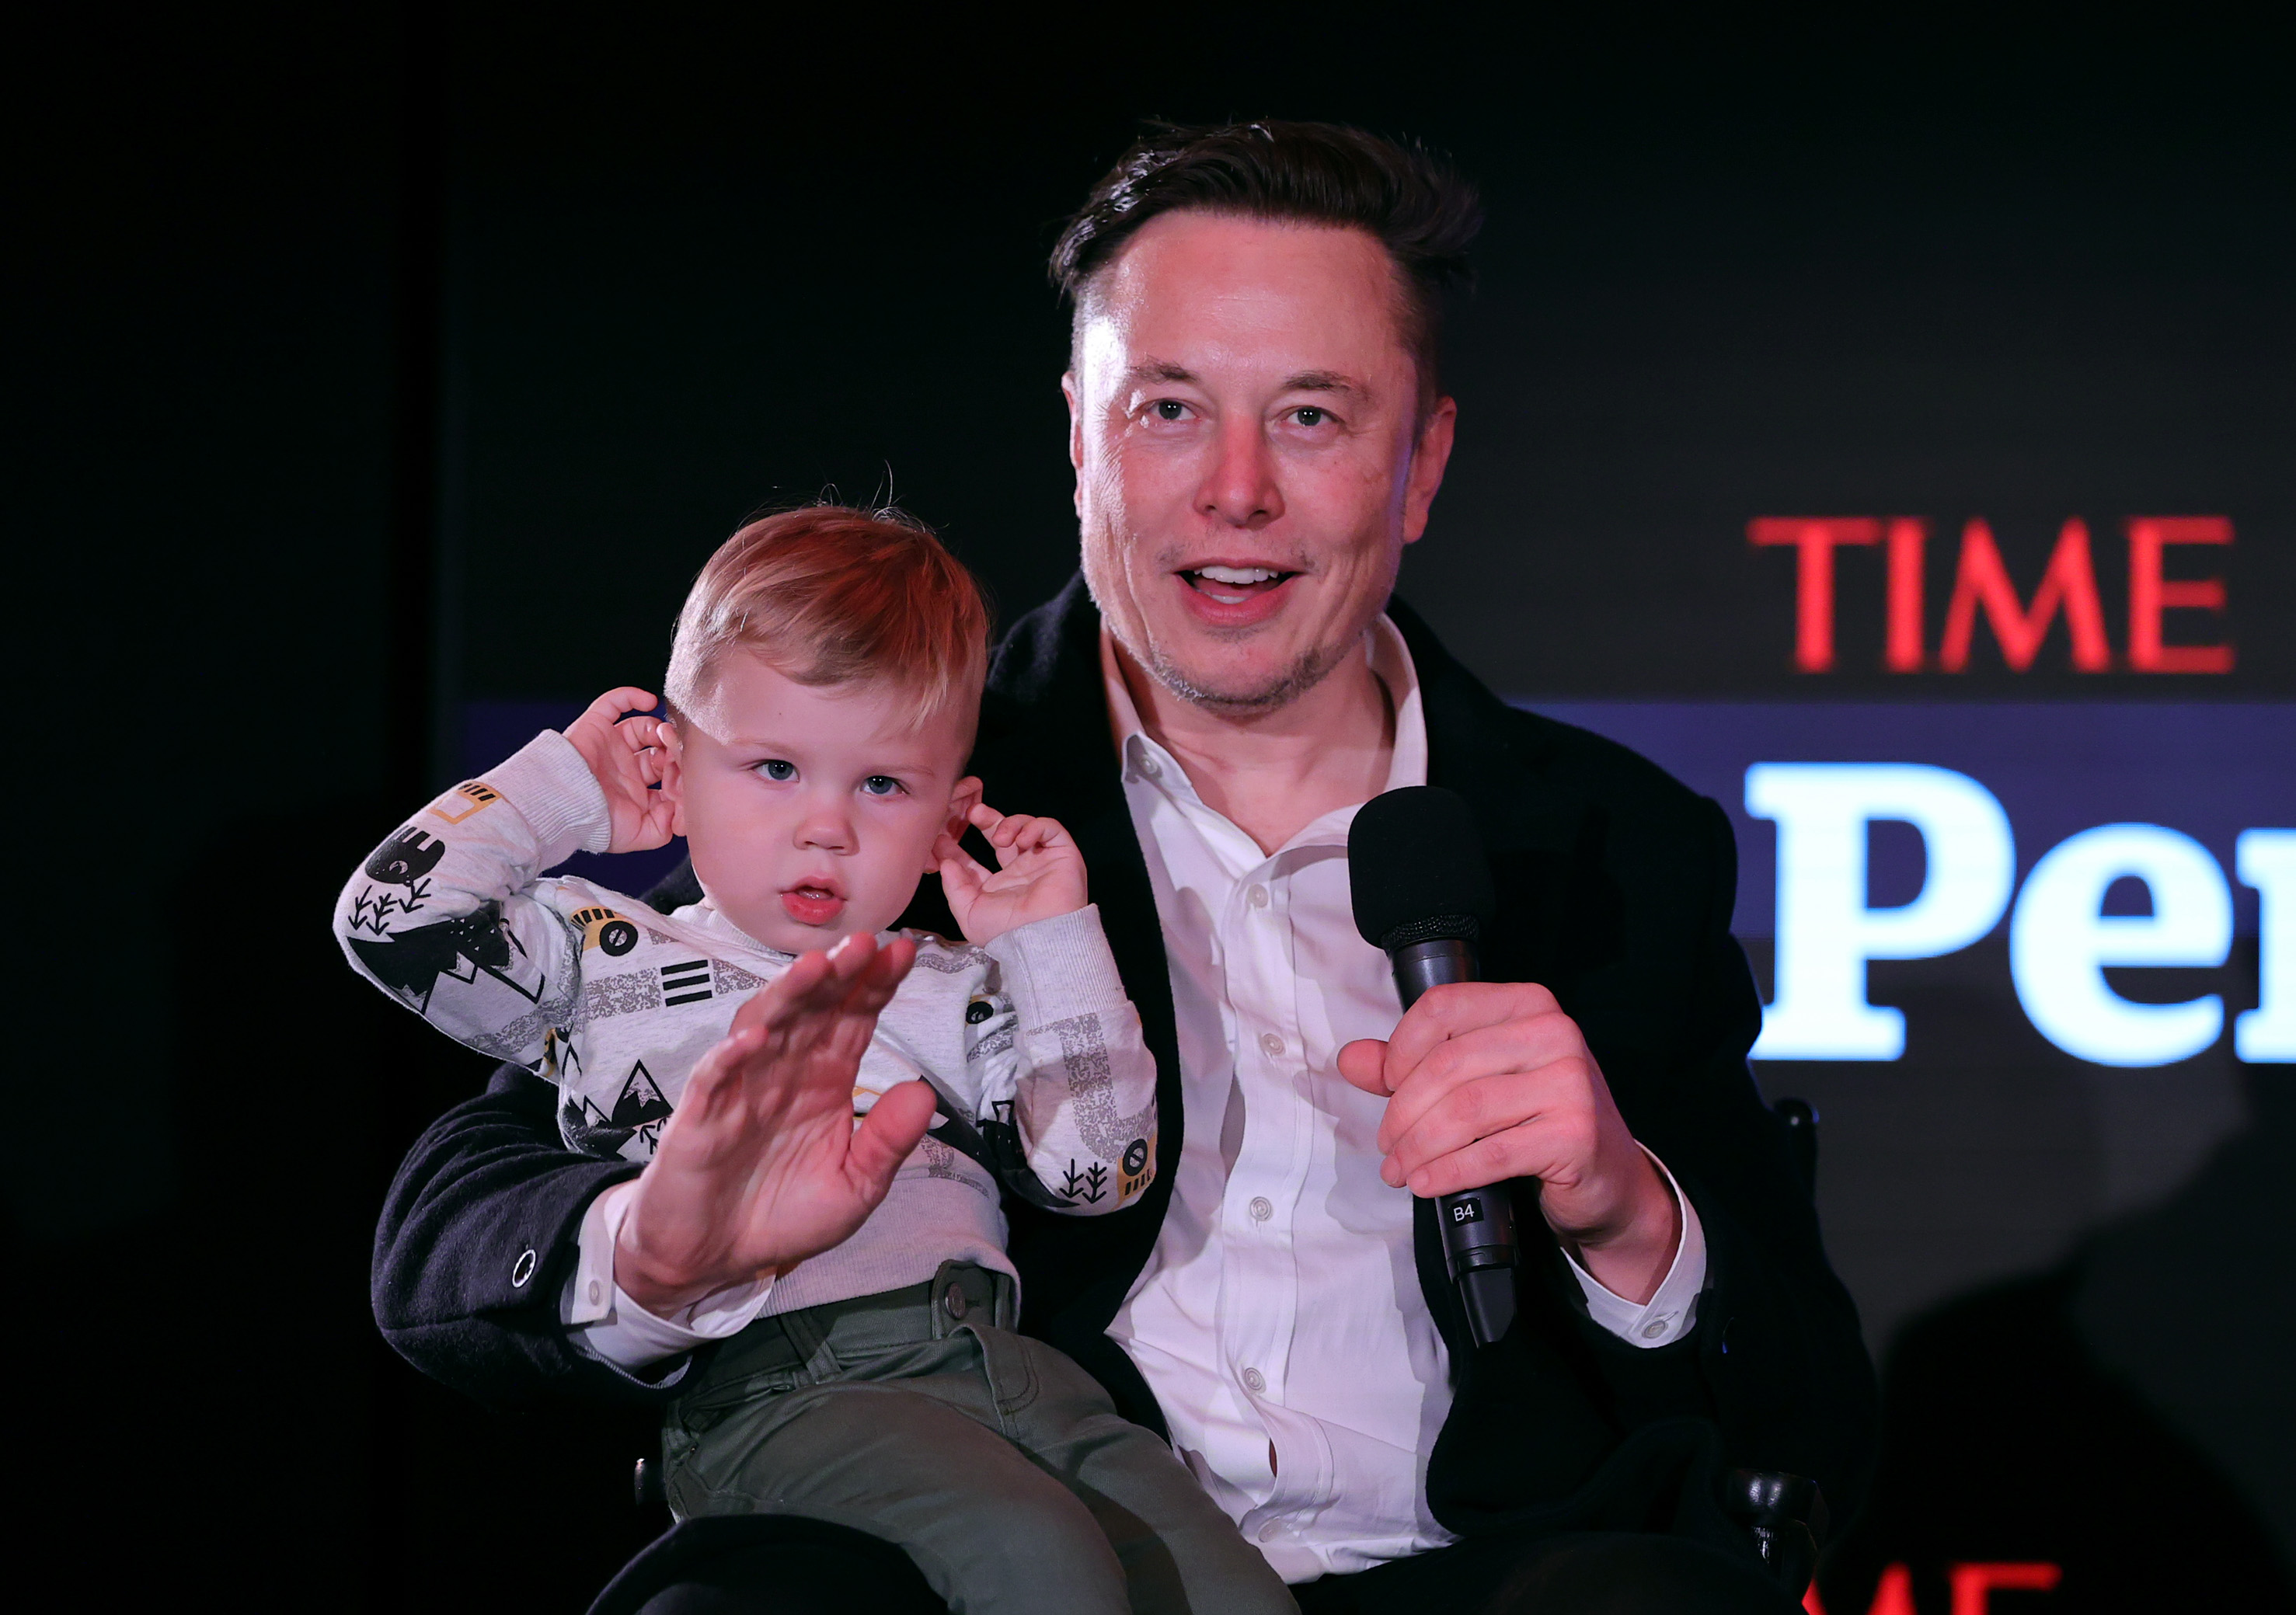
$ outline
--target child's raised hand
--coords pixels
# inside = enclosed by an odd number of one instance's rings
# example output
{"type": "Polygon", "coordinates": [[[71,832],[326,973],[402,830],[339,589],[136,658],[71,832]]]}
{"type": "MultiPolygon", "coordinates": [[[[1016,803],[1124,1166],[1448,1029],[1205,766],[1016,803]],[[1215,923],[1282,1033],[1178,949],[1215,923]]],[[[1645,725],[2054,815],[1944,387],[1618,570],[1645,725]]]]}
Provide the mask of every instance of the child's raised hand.
{"type": "Polygon", "coordinates": [[[668,738],[664,721],[644,715],[658,706],[656,695],[637,687],[623,686],[602,694],[562,733],[581,756],[604,792],[611,820],[611,853],[643,850],[665,845],[672,836],[672,806],[654,786],[660,784],[668,738]]]}
{"type": "Polygon", "coordinates": [[[966,853],[955,837],[944,832],[934,848],[949,907],[967,939],[980,945],[1021,925],[1081,909],[1087,902],[1086,872],[1080,851],[1064,829],[1054,819],[1021,815],[1006,816],[980,803],[970,809],[968,822],[982,832],[996,852],[1000,867],[992,873],[966,853]]]}

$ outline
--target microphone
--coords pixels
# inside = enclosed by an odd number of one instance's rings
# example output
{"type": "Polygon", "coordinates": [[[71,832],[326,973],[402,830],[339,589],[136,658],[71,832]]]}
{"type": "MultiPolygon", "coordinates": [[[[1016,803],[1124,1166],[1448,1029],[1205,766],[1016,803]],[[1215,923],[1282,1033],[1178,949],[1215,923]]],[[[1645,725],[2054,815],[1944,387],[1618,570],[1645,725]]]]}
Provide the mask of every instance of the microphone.
{"type": "MultiPolygon", "coordinates": [[[[1496,895],[1482,843],[1465,799],[1447,789],[1423,786],[1393,790],[1374,798],[1358,811],[1350,826],[1348,849],[1353,915],[1364,939],[1388,953],[1405,1011],[1432,986],[1480,980],[1477,947],[1484,923],[1496,918],[1496,895]]],[[[1477,1345],[1488,1345],[1503,1336],[1516,1314],[1513,1269],[1518,1260],[1511,1192],[1505,1184],[1440,1196],[1435,1207],[1447,1264],[1477,1345]]]]}

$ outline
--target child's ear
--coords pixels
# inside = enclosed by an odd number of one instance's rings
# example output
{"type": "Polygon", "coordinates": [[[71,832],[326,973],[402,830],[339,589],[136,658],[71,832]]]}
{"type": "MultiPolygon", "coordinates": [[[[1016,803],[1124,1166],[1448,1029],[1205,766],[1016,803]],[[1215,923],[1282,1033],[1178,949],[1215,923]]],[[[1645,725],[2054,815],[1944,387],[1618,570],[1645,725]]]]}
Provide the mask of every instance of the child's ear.
{"type": "MultiPolygon", "coordinates": [[[[968,775],[959,780],[952,790],[944,830],[950,838],[960,840],[970,827],[970,813],[983,800],[984,786],[978,777],[968,775]]],[[[928,851],[928,872],[938,870],[939,863],[928,851]]]]}
{"type": "Polygon", "coordinates": [[[659,763],[661,794],[672,811],[671,834],[682,837],[687,835],[683,790],[682,741],[674,724],[664,720],[656,731],[656,743],[662,754],[659,763]]]}

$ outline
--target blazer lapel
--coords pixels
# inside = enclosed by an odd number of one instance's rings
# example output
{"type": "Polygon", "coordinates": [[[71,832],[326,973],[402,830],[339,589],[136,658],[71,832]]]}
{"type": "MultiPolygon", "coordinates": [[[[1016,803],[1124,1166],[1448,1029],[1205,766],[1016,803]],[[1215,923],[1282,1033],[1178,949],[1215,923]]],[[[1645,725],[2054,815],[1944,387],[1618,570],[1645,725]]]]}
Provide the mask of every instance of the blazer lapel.
{"type": "Polygon", "coordinates": [[[1183,1140],[1183,1109],[1169,973],[1153,891],[1122,789],[1119,763],[1109,727],[1100,658],[1100,618],[1079,576],[1053,600],[1017,622],[994,659],[972,765],[992,805],[1055,817],[1072,833],[1086,860],[1090,893],[1158,1068],[1157,1176],[1138,1209],[1110,1219],[1064,1217],[1020,1206],[1011,1207],[1013,1258],[1021,1269],[1028,1326],[1078,1356],[1099,1338],[1152,1251],[1169,1201],[1183,1140]]]}

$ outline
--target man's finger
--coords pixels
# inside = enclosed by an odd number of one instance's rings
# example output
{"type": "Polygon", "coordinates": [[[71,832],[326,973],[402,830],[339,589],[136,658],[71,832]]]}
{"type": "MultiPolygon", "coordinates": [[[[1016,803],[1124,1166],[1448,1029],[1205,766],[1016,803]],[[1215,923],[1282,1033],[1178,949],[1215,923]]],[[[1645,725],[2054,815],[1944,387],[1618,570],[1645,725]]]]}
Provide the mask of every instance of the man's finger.
{"type": "Polygon", "coordinates": [[[1450,983],[1429,989],[1405,1014],[1390,1037],[1390,1069],[1407,1073],[1443,1040],[1485,1027],[1558,1012],[1559,1006],[1551,991],[1537,983],[1450,983]]]}
{"type": "Polygon", "coordinates": [[[733,1022],[734,1026],[751,1025],[762,1030],[781,1029],[791,1018],[792,1006],[821,990],[822,984],[833,977],[833,969],[825,955],[816,951],[800,955],[782,975],[750,997],[737,1011],[733,1022]]]}
{"type": "Polygon", "coordinates": [[[872,1027],[913,966],[915,956],[915,946],[904,938],[899,938],[876,950],[865,967],[857,972],[839,1008],[841,1018],[872,1027]]]}
{"type": "Polygon", "coordinates": [[[1488,1137],[1430,1162],[1406,1176],[1404,1185],[1418,1198],[1433,1198],[1522,1178],[1547,1176],[1539,1164],[1547,1157],[1536,1140],[1523,1135],[1524,1130],[1513,1130],[1488,1137]]]}
{"type": "Polygon", "coordinates": [[[857,990],[882,995],[881,1003],[889,1002],[893,992],[910,971],[916,956],[916,945],[905,937],[898,937],[878,948],[873,942],[873,955],[865,967],[858,972],[857,990]]]}
{"type": "Polygon", "coordinates": [[[891,943],[875,949],[849,981],[840,982],[836,999],[819,1014],[808,1016],[791,1030],[792,1038],[832,1070],[841,1070],[840,1080],[849,1080],[865,1053],[878,1020],[915,959],[914,945],[898,937],[891,943]]]}
{"type": "Polygon", "coordinates": [[[742,1026],[737,1022],[724,1038],[703,1053],[692,1070],[679,1104],[679,1113],[691,1113],[700,1121],[709,1122],[722,1112],[734,1095],[736,1086],[732,1078],[742,1062],[763,1046],[764,1034],[754,1025],[742,1026]]]}
{"type": "Polygon", "coordinates": [[[1386,1152],[1395,1169],[1394,1182],[1412,1176],[1431,1162],[1474,1144],[1478,1140],[1533,1129],[1559,1156],[1568,1156],[1574,1147],[1594,1148],[1595,1130],[1581,1078],[1559,1062],[1557,1066],[1529,1073],[1511,1072],[1480,1078],[1452,1088],[1398,1136],[1386,1152]]]}
{"type": "Polygon", "coordinates": [[[762,995],[769,999],[765,1024],[771,1030],[792,1033],[811,1018],[835,1015],[876,954],[874,939],[857,932],[843,939],[827,951],[805,953],[762,995]]]}
{"type": "Polygon", "coordinates": [[[1413,1068],[1400,1065],[1394,1044],[1389,1045],[1384,1078],[1395,1094],[1382,1119],[1377,1143],[1385,1151],[1431,1106],[1462,1084],[1507,1073],[1538,1071],[1559,1061],[1584,1058],[1584,1045],[1574,1025],[1559,1014],[1521,1022],[1510,1021],[1468,1030],[1438,1044],[1413,1068]]]}

